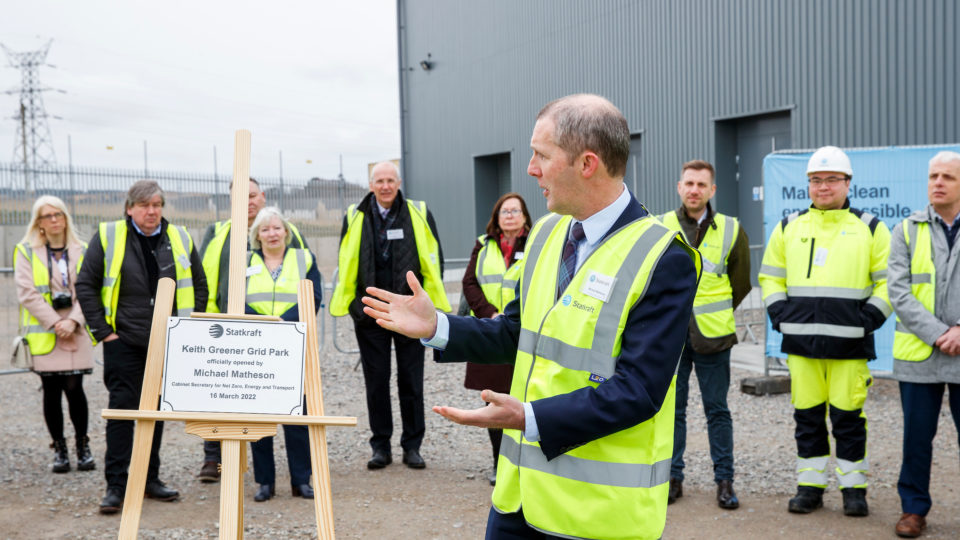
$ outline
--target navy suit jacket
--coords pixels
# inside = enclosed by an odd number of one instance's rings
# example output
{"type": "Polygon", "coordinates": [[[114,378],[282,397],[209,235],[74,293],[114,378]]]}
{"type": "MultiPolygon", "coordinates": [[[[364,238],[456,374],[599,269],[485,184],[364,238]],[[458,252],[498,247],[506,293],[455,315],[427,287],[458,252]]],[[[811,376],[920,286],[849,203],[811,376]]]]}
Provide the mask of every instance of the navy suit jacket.
{"type": "MultiPolygon", "coordinates": [[[[670,385],[686,339],[697,283],[696,267],[687,252],[680,245],[674,244],[667,249],[654,269],[648,289],[640,302],[630,311],[622,337],[621,353],[613,376],[595,388],[588,386],[572,392],[533,401],[532,405],[540,436],[540,446],[548,460],[586,443],[639,424],[651,418],[659,411],[670,385]]],[[[437,360],[442,362],[465,361],[480,363],[514,363],[520,327],[519,301],[515,300],[505,307],[503,316],[493,319],[447,316],[450,324],[448,345],[437,360]]],[[[607,234],[648,213],[634,197],[607,234]]]]}

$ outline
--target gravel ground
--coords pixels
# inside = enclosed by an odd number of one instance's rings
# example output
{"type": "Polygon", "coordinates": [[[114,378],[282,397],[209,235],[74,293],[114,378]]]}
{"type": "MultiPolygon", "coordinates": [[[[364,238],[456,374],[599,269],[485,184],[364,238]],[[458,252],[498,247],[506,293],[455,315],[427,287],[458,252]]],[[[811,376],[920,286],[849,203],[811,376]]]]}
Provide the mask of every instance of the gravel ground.
{"type": "MultiPolygon", "coordinates": [[[[699,393],[691,379],[685,496],[670,508],[665,538],[803,538],[813,534],[829,538],[893,538],[892,527],[900,513],[896,485],[901,449],[901,414],[896,383],[878,380],[868,397],[871,517],[857,519],[843,518],[835,485],[827,492],[824,509],[811,516],[794,516],[784,510],[794,490],[794,455],[792,409],[787,395],[757,397],[739,393],[739,379],[756,375],[734,369],[729,400],[735,424],[737,490],[743,506],[736,512],[721,511],[713,501],[712,471],[699,393]]],[[[370,455],[362,376],[355,353],[338,353],[331,342],[332,328],[328,327],[321,360],[326,414],[358,417],[358,428],[329,428],[328,441],[337,535],[346,538],[482,538],[491,489],[485,478],[492,465],[486,431],[454,425],[427,410],[427,437],[421,449],[428,468],[417,472],[399,464],[399,421],[395,395],[395,464],[381,471],[367,471],[364,464],[370,455]]],[[[3,422],[0,457],[0,538],[115,538],[120,516],[100,516],[96,509],[103,492],[104,422],[98,412],[107,405],[100,366],[85,382],[91,413],[91,439],[98,470],[57,475],[48,472],[52,454],[42,416],[39,378],[31,374],[0,376],[0,418],[3,422]]],[[[163,434],[161,478],[182,493],[178,503],[145,502],[139,530],[142,538],[216,538],[220,485],[199,483],[194,477],[202,461],[201,440],[184,433],[181,423],[167,423],[163,434]]],[[[245,530],[249,538],[307,538],[317,536],[311,502],[290,497],[282,437],[277,438],[278,497],[264,503],[253,503],[253,474],[246,477],[245,530]]],[[[960,516],[953,511],[960,502],[957,434],[945,407],[935,450],[933,488],[934,505],[926,538],[960,538],[960,516]]],[[[477,393],[462,388],[463,366],[434,364],[428,350],[425,371],[425,400],[427,408],[437,403],[473,408],[480,404],[477,393]]],[[[340,320],[337,341],[344,349],[356,348],[349,321],[340,320]]],[[[68,441],[73,429],[67,421],[68,441]]]]}

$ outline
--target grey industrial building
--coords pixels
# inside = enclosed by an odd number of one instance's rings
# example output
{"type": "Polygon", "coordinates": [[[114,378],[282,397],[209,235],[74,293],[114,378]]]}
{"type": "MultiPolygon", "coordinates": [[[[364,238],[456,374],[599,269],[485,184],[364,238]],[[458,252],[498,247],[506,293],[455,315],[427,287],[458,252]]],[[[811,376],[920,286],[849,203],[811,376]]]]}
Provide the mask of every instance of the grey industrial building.
{"type": "Polygon", "coordinates": [[[606,96],[624,112],[633,135],[626,184],[651,211],[661,213],[679,205],[675,188],[681,162],[699,157],[717,165],[718,210],[740,217],[753,244],[763,243],[761,202],[753,200],[752,188],[761,184],[761,159],[772,150],[812,148],[827,144],[849,147],[951,143],[960,141],[960,113],[957,90],[960,85],[960,2],[949,0],[397,0],[404,187],[410,197],[426,199],[437,219],[446,258],[466,258],[497,197],[508,190],[522,193],[536,218],[546,213],[545,201],[525,169],[530,157],[529,140],[537,111],[550,100],[570,93],[591,92],[606,96]]]}

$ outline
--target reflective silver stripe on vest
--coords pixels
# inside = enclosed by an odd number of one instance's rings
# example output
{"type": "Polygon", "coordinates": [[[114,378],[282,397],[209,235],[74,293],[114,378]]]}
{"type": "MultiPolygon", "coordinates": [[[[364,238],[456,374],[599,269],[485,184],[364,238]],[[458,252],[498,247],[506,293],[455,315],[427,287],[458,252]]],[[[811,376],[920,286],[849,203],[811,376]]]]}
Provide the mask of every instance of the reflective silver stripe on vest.
{"type": "Polygon", "coordinates": [[[877,271],[871,273],[871,280],[874,281],[878,281],[882,279],[886,279],[887,277],[887,269],[877,271]]]}
{"type": "Polygon", "coordinates": [[[870,469],[866,456],[863,460],[856,462],[849,461],[841,458],[837,458],[837,466],[836,470],[840,487],[847,488],[864,487],[867,483],[866,472],[870,469]]]}
{"type": "Polygon", "coordinates": [[[875,307],[885,316],[883,317],[889,317],[892,313],[892,308],[889,303],[885,301],[881,298],[876,296],[871,296],[866,303],[875,307]]]}
{"type": "Polygon", "coordinates": [[[723,216],[724,220],[724,234],[721,252],[720,260],[711,273],[722,274],[726,274],[727,270],[726,262],[733,244],[734,238],[733,236],[734,222],[733,218],[729,216],[723,216]]]}
{"type": "Polygon", "coordinates": [[[35,287],[38,292],[42,294],[50,293],[50,286],[48,285],[37,285],[35,287]]]}
{"type": "Polygon", "coordinates": [[[821,297],[845,299],[862,300],[870,297],[873,291],[873,285],[863,288],[832,287],[814,286],[788,286],[787,291],[787,295],[791,297],[821,297]]]}
{"type": "Polygon", "coordinates": [[[508,288],[512,290],[515,290],[518,282],[518,280],[514,279],[503,279],[501,287],[504,288],[508,288]]]}
{"type": "Polygon", "coordinates": [[[732,298],[698,306],[694,306],[693,313],[696,315],[718,312],[733,308],[732,298]]]}
{"type": "MultiPolygon", "coordinates": [[[[116,231],[117,227],[115,223],[109,223],[106,229],[106,244],[107,246],[105,256],[105,274],[109,274],[116,251],[116,231]]],[[[108,285],[106,276],[104,282],[104,286],[108,287],[113,285],[115,278],[111,280],[108,285]]]]}
{"type": "Polygon", "coordinates": [[[910,278],[911,284],[918,284],[931,283],[932,277],[930,273],[911,273],[910,278]]]}
{"type": "Polygon", "coordinates": [[[296,293],[272,293],[269,292],[265,293],[254,293],[246,295],[246,303],[263,302],[268,302],[272,301],[277,302],[291,302],[296,303],[298,298],[296,293]]]}
{"type": "Polygon", "coordinates": [[[799,212],[794,212],[789,215],[788,215],[786,219],[788,224],[795,220],[799,217],[799,212]]]}
{"type": "MultiPolygon", "coordinates": [[[[300,280],[305,279],[308,271],[306,259],[306,251],[301,249],[297,249],[295,253],[298,266],[298,272],[300,280]]],[[[296,302],[296,299],[293,301],[296,302]]]]}
{"type": "Polygon", "coordinates": [[[43,334],[53,334],[56,332],[52,329],[48,329],[41,325],[29,325],[25,327],[25,332],[28,334],[34,334],[38,333],[43,334]]]}
{"type": "Polygon", "coordinates": [[[502,284],[502,274],[481,274],[484,267],[485,260],[490,250],[489,241],[485,241],[484,245],[480,253],[476,268],[476,276],[477,280],[480,285],[495,284],[502,284]]]}
{"type": "Polygon", "coordinates": [[[782,268],[764,264],[760,268],[759,273],[761,274],[773,276],[773,277],[786,278],[786,268],[782,268]]]}
{"type": "Polygon", "coordinates": [[[178,234],[180,238],[182,246],[186,252],[186,256],[189,257],[191,252],[190,240],[189,235],[185,229],[178,226],[175,226],[169,225],[174,228],[178,234]]]}
{"type": "Polygon", "coordinates": [[[191,308],[178,308],[177,312],[179,317],[189,317],[190,315],[194,310],[191,308]]]}
{"type": "Polygon", "coordinates": [[[548,461],[540,448],[532,445],[525,445],[522,452],[519,444],[512,437],[506,436],[502,439],[500,455],[505,457],[512,463],[517,466],[595,485],[631,488],[651,488],[669,482],[671,459],[662,460],[653,464],[615,463],[586,459],[563,454],[548,461]]]}
{"type": "MultiPolygon", "coordinates": [[[[526,250],[525,259],[534,261],[538,260],[543,249],[547,239],[552,232],[557,223],[562,217],[557,214],[553,214],[545,221],[536,236],[532,245],[527,245],[525,249],[526,250]]],[[[523,278],[524,286],[521,292],[521,306],[524,302],[524,300],[527,296],[532,278],[533,271],[536,264],[525,264],[523,278]]]]}
{"type": "Polygon", "coordinates": [[[192,288],[193,286],[193,279],[191,278],[186,278],[178,280],[177,280],[176,284],[177,288],[192,288]]]}
{"type": "MultiPolygon", "coordinates": [[[[522,329],[518,344],[518,350],[539,357],[546,358],[568,369],[585,371],[608,378],[614,374],[617,359],[612,357],[621,315],[624,311],[634,276],[654,246],[666,232],[673,232],[662,225],[656,224],[648,228],[634,244],[624,259],[616,275],[609,302],[601,304],[594,328],[593,345],[589,349],[567,344],[557,338],[542,335],[538,336],[533,331],[522,329]]],[[[590,255],[597,253],[602,245],[617,233],[608,236],[590,255]]],[[[638,301],[646,291],[646,283],[638,301]]],[[[652,275],[655,263],[649,274],[652,275]]]]}
{"type": "Polygon", "coordinates": [[[782,334],[799,335],[815,335],[844,338],[861,338],[865,336],[864,327],[858,327],[819,323],[793,323],[781,322],[780,329],[782,334]]]}
{"type": "Polygon", "coordinates": [[[869,228],[869,226],[871,222],[876,217],[874,215],[866,212],[861,213],[861,219],[869,228]]]}
{"type": "Polygon", "coordinates": [[[784,301],[788,300],[786,292],[775,292],[777,293],[772,293],[764,300],[764,304],[767,308],[774,303],[780,301],[784,301]]]}

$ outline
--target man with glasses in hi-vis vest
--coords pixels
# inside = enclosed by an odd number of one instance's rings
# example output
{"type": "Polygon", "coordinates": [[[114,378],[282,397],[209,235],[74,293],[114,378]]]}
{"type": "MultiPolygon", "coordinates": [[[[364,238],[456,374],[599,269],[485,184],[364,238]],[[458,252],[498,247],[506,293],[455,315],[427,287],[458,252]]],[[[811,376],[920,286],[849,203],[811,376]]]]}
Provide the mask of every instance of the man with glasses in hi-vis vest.
{"type": "Polygon", "coordinates": [[[894,377],[899,383],[904,422],[902,462],[898,484],[903,514],[894,529],[900,537],[919,537],[926,525],[925,517],[931,508],[930,483],[933,440],[937,430],[944,390],[948,389],[949,403],[955,427],[960,431],[960,249],[957,244],[960,227],[960,153],[942,150],[929,161],[927,188],[930,205],[914,213],[893,228],[889,264],[888,283],[890,299],[897,316],[893,353],[894,359],[894,377]]]}
{"type": "Polygon", "coordinates": [[[542,190],[549,213],[536,223],[527,240],[516,297],[495,320],[440,315],[424,290],[410,277],[411,297],[371,288],[363,299],[365,310],[379,324],[444,350],[440,360],[515,364],[509,395],[484,390],[481,397],[491,405],[470,411],[438,406],[432,410],[458,423],[504,430],[486,538],[660,538],[664,530],[672,453],[675,372],[685,339],[700,267],[700,255],[645,210],[623,184],[630,142],[627,120],[612,103],[596,95],[573,95],[549,103],[539,112],[531,140],[533,155],[527,168],[542,190]]]}
{"type": "Polygon", "coordinates": [[[839,148],[825,145],[809,158],[807,169],[811,207],[788,215],[776,225],[766,247],[758,278],[773,329],[783,334],[781,351],[788,355],[797,449],[797,494],[787,503],[789,512],[807,514],[821,507],[831,452],[827,426],[829,416],[836,444],[837,476],[843,499],[843,513],[848,516],[865,516],[869,513],[866,497],[868,464],[867,447],[867,422],[863,407],[872,378],[866,361],[876,358],[873,334],[893,312],[887,297],[887,259],[891,237],[887,226],[872,214],[851,207],[847,197],[853,172],[848,156],[839,148]]]}

